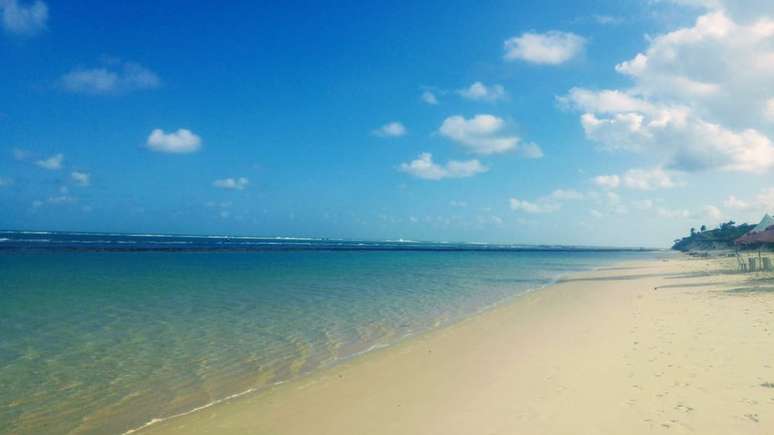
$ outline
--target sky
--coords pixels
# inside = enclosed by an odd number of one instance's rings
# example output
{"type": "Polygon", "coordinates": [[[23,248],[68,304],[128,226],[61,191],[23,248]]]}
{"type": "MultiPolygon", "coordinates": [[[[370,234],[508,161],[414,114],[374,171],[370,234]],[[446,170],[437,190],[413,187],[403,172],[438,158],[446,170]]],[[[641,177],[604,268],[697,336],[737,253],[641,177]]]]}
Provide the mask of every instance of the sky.
{"type": "Polygon", "coordinates": [[[435,1],[230,2],[216,6],[199,2],[0,0],[0,229],[318,237],[372,239],[666,247],[692,227],[715,226],[724,221],[757,222],[774,204],[774,2],[759,0],[435,1]]]}

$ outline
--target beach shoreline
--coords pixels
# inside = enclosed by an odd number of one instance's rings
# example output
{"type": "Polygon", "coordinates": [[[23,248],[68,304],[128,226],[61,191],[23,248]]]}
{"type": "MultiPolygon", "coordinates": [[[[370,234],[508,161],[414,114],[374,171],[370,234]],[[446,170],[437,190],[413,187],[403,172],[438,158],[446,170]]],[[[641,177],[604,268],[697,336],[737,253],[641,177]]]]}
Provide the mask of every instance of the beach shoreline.
{"type": "Polygon", "coordinates": [[[144,434],[207,433],[337,434],[612,433],[695,432],[702,433],[770,433],[774,428],[774,387],[774,369],[767,363],[774,355],[766,322],[774,317],[774,295],[761,288],[768,276],[733,274],[733,259],[712,259],[675,256],[659,260],[628,262],[572,275],[551,286],[522,296],[453,325],[417,336],[294,381],[150,426],[139,432],[144,434]]]}

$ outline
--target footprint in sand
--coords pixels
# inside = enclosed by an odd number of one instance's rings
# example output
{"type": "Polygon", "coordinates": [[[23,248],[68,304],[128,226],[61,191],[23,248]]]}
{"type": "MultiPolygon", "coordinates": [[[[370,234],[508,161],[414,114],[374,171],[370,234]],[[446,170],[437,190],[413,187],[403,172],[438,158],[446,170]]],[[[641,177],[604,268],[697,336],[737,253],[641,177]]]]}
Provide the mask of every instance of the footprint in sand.
{"type": "Polygon", "coordinates": [[[673,409],[687,413],[688,413],[694,410],[695,409],[691,407],[682,403],[678,403],[673,409]]]}

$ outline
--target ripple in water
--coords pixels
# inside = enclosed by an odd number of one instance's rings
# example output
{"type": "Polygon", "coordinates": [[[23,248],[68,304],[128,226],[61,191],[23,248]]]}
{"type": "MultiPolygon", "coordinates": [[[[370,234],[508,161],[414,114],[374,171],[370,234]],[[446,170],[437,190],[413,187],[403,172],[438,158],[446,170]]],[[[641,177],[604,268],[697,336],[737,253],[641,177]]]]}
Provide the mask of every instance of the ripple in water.
{"type": "Polygon", "coordinates": [[[233,253],[122,253],[0,252],[0,386],[0,433],[122,433],[152,421],[187,412],[246,391],[257,391],[364,352],[396,342],[403,337],[455,321],[550,281],[559,274],[652,254],[616,252],[481,252],[270,251],[233,253]]]}

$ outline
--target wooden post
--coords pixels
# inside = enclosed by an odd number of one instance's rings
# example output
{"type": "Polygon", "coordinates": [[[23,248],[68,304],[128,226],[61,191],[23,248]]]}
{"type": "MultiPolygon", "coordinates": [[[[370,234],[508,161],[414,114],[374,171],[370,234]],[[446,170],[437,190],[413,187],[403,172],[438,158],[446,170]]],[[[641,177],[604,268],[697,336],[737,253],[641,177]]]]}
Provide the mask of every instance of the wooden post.
{"type": "Polygon", "coordinates": [[[763,264],[762,257],[761,253],[762,245],[759,245],[758,256],[758,264],[760,268],[760,270],[763,270],[763,264]]]}
{"type": "Polygon", "coordinates": [[[735,252],[739,271],[743,273],[747,271],[747,266],[743,260],[739,253],[739,252],[738,248],[735,252]]]}

